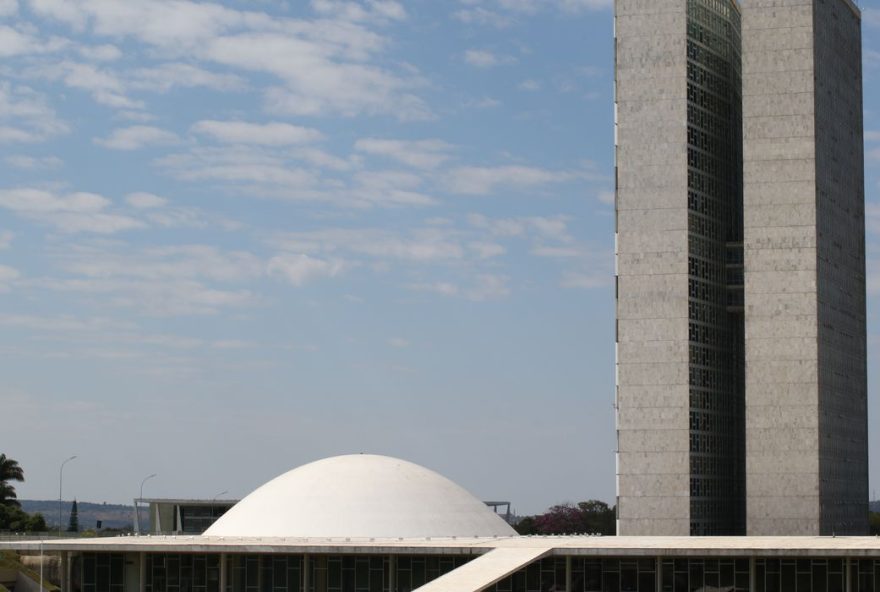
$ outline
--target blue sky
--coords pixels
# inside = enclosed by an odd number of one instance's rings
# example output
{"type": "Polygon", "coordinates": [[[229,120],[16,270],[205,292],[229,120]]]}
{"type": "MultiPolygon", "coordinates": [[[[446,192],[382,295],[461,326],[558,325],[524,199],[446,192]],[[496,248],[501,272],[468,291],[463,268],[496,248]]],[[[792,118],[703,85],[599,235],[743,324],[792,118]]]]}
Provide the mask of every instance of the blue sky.
{"type": "MultiPolygon", "coordinates": [[[[28,498],[55,498],[60,460],[78,454],[65,471],[65,497],[112,502],[133,498],[144,475],[159,473],[144,493],[154,496],[242,496],[265,480],[304,462],[334,454],[364,451],[400,456],[440,471],[484,498],[510,499],[519,512],[537,512],[556,502],[613,498],[613,53],[611,0],[334,0],[201,3],[182,0],[0,0],[0,404],[4,417],[0,449],[22,463],[28,480],[18,492],[28,498]]],[[[869,250],[872,270],[879,259],[880,113],[876,113],[880,18],[867,5],[865,60],[869,250]]],[[[877,274],[871,274],[871,331],[876,337],[877,274]]]]}

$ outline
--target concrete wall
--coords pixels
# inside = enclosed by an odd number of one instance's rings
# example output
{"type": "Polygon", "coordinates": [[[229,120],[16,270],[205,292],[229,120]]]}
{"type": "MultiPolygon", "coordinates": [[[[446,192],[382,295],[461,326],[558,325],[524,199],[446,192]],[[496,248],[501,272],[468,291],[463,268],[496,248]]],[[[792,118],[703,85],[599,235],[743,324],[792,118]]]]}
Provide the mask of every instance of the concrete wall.
{"type": "Polygon", "coordinates": [[[845,0],[825,0],[816,3],[814,12],[815,36],[814,54],[816,77],[817,255],[818,300],[820,525],[821,534],[867,534],[868,473],[865,284],[865,247],[861,43],[860,17],[845,0]]]}
{"type": "MultiPolygon", "coordinates": [[[[835,496],[861,487],[867,477],[864,432],[864,231],[861,162],[861,103],[854,15],[848,0],[750,0],[743,9],[744,208],[747,524],[748,535],[800,535],[829,534],[826,508],[836,505],[835,496]]],[[[849,500],[843,513],[849,515],[853,502],[849,500]]]]}
{"type": "Polygon", "coordinates": [[[617,326],[618,534],[686,535],[690,534],[689,477],[688,277],[686,3],[682,0],[617,0],[615,7],[616,52],[617,220],[617,326]]]}

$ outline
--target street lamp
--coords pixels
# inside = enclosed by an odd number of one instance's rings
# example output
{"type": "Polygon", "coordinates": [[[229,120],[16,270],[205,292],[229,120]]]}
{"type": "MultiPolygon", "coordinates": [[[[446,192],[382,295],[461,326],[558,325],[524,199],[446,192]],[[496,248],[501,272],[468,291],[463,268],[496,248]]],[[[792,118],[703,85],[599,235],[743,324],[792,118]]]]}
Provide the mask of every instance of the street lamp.
{"type": "Polygon", "coordinates": [[[228,490],[225,490],[221,492],[216,494],[212,499],[211,510],[211,518],[212,522],[214,521],[215,517],[215,503],[217,498],[228,493],[228,490]]]}
{"type": "Polygon", "coordinates": [[[144,478],[141,483],[140,488],[140,495],[138,499],[137,512],[137,517],[136,524],[137,534],[140,534],[139,522],[140,512],[140,504],[143,499],[143,490],[145,482],[152,478],[156,477],[158,475],[154,473],[144,478]]]}
{"type": "Polygon", "coordinates": [[[62,462],[59,473],[59,510],[58,533],[59,537],[61,536],[62,528],[62,520],[63,478],[63,474],[64,466],[69,462],[77,458],[77,455],[73,455],[62,462]]]}

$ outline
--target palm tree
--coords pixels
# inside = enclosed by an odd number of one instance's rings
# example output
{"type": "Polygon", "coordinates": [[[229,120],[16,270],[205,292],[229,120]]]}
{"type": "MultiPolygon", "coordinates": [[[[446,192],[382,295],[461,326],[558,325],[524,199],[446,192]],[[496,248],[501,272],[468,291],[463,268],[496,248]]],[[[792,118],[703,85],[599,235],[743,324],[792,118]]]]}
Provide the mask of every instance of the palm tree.
{"type": "Polygon", "coordinates": [[[15,489],[8,481],[24,481],[23,471],[16,460],[7,458],[5,454],[0,454],[0,505],[14,506],[19,507],[20,505],[16,498],[17,497],[15,489]]]}

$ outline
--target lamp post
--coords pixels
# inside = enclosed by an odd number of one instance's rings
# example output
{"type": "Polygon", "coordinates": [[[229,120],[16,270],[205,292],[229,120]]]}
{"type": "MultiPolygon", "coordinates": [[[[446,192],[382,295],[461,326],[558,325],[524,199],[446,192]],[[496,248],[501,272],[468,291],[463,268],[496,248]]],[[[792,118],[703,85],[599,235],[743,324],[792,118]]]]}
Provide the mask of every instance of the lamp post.
{"type": "Polygon", "coordinates": [[[144,485],[148,480],[157,476],[158,475],[154,473],[145,477],[142,481],[140,487],[140,495],[138,499],[137,514],[136,526],[138,531],[137,534],[140,534],[139,529],[140,504],[143,499],[143,491],[144,485]]]}
{"type": "Polygon", "coordinates": [[[59,537],[61,536],[62,528],[62,510],[63,488],[63,474],[64,466],[69,462],[77,458],[77,455],[73,455],[62,462],[59,473],[59,510],[58,533],[59,537]]]}
{"type": "Polygon", "coordinates": [[[217,498],[228,493],[228,490],[225,490],[221,492],[216,494],[212,499],[211,510],[211,518],[212,522],[213,522],[215,518],[214,513],[215,515],[215,503],[217,498]]]}

